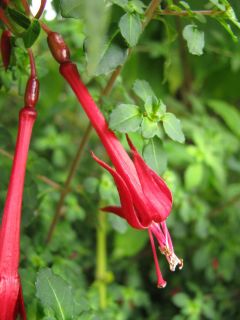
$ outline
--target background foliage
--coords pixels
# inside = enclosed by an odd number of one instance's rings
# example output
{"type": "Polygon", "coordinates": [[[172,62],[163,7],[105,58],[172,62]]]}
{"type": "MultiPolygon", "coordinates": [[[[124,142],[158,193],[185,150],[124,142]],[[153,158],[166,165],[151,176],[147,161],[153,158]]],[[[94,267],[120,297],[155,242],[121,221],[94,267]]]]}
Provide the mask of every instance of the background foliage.
{"type": "Polygon", "coordinates": [[[99,214],[99,207],[119,201],[112,179],[100,169],[90,157],[90,150],[108,160],[96,135],[92,133],[62,207],[61,216],[50,242],[46,243],[47,234],[72,162],[87,126],[87,119],[72,93],[58,73],[58,67],[48,51],[45,34],[38,29],[38,23],[25,26],[25,33],[13,41],[14,48],[9,71],[0,73],[1,94],[0,99],[1,118],[0,127],[0,204],[3,209],[17,128],[17,114],[23,103],[23,94],[28,72],[28,60],[24,48],[33,45],[41,87],[37,121],[34,129],[24,194],[21,251],[21,274],[28,315],[30,320],[39,319],[175,319],[237,319],[240,315],[238,303],[240,296],[238,270],[240,259],[239,243],[240,203],[240,97],[239,90],[240,68],[239,21],[240,4],[237,0],[183,1],[174,4],[172,0],[162,1],[162,9],[178,12],[177,17],[159,11],[142,34],[142,23],[148,1],[130,0],[95,1],[55,0],[53,4],[57,17],[47,25],[64,35],[82,75],[96,101],[100,98],[101,91],[115,68],[124,64],[122,74],[118,77],[111,95],[103,98],[102,110],[109,121],[110,127],[118,133],[125,145],[124,132],[129,133],[135,144],[148,163],[165,178],[174,195],[174,208],[167,222],[175,244],[175,252],[185,260],[184,270],[170,274],[165,263],[160,263],[169,285],[163,290],[156,289],[152,255],[146,232],[133,230],[123,221],[113,216],[99,214]],[[195,14],[193,10],[211,10],[213,14],[195,14]],[[101,302],[106,290],[108,298],[101,302]]]}

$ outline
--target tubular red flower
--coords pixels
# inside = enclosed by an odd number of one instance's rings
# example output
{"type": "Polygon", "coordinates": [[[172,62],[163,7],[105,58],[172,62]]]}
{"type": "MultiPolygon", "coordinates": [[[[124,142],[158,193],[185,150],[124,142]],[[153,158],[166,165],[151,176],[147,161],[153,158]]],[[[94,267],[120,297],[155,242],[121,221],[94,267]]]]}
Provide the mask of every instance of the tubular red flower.
{"type": "Polygon", "coordinates": [[[102,210],[113,213],[127,220],[130,225],[137,229],[148,229],[152,247],[159,287],[163,287],[167,284],[162,277],[158,262],[153,236],[155,236],[159,244],[161,252],[165,255],[170,265],[170,270],[175,270],[176,265],[182,266],[182,260],[178,259],[174,253],[172,243],[165,221],[170,213],[172,206],[172,196],[170,191],[166,184],[144,161],[137,151],[128,137],[127,138],[132,154],[133,161],[129,156],[115,135],[109,128],[107,123],[104,117],[96,105],[84,84],[82,82],[79,74],[76,65],[69,61],[70,55],[63,59],[66,51],[69,52],[65,43],[61,37],[60,46],[53,32],[49,32],[48,37],[49,46],[54,57],[60,64],[60,72],[72,88],[93,126],[102,142],[115,168],[115,170],[92,154],[93,158],[105,169],[113,176],[116,185],[120,196],[121,207],[110,206],[102,209],[102,210]],[[63,48],[63,52],[61,54],[61,48],[63,48]]]}
{"type": "MultiPolygon", "coordinates": [[[[18,270],[20,254],[20,234],[21,212],[25,176],[28,153],[33,126],[36,119],[37,113],[34,107],[38,97],[38,83],[35,74],[34,66],[32,64],[31,75],[26,88],[25,101],[29,103],[19,112],[19,120],[18,133],[14,156],[13,164],[3,214],[0,235],[0,320],[15,320],[19,313],[22,320],[26,318],[21,285],[18,270]]],[[[31,53],[29,58],[32,59],[31,53]]]]}
{"type": "Polygon", "coordinates": [[[11,33],[9,30],[5,30],[2,32],[1,39],[1,53],[3,64],[6,71],[8,67],[10,62],[11,52],[11,33]]]}

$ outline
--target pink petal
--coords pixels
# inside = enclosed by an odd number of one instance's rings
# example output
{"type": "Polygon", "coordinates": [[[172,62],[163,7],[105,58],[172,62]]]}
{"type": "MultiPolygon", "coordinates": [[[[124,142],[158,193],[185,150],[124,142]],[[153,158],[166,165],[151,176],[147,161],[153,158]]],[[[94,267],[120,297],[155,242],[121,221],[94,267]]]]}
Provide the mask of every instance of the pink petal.
{"type": "Polygon", "coordinates": [[[142,224],[139,221],[134,208],[132,200],[131,195],[124,181],[118,173],[107,164],[95,156],[93,152],[91,153],[93,158],[93,159],[97,162],[110,173],[113,177],[117,187],[119,194],[122,207],[121,210],[121,214],[119,209],[115,209],[118,207],[109,207],[113,209],[113,211],[111,211],[125,218],[131,226],[138,229],[142,229],[144,228],[142,224]]]}
{"type": "Polygon", "coordinates": [[[133,155],[133,159],[139,178],[144,194],[148,200],[148,203],[151,209],[152,219],[156,222],[161,222],[165,220],[170,213],[172,206],[172,198],[171,193],[164,181],[152,170],[148,166],[139,154],[127,135],[127,140],[130,147],[133,155]]]}

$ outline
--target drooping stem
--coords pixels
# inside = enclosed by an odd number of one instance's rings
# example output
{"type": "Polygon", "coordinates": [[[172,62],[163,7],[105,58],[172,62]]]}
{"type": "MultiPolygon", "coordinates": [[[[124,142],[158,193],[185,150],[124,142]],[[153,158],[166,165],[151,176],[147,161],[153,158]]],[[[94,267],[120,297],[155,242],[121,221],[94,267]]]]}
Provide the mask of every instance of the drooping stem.
{"type": "Polygon", "coordinates": [[[96,260],[96,278],[99,292],[99,296],[100,308],[104,310],[107,306],[107,288],[106,284],[107,264],[107,259],[106,238],[107,237],[106,230],[106,213],[99,211],[98,215],[97,236],[97,245],[96,249],[97,253],[96,260]]]}
{"type": "Polygon", "coordinates": [[[36,15],[35,16],[36,19],[39,19],[41,16],[45,8],[47,0],[41,0],[41,4],[39,9],[36,15]]]}

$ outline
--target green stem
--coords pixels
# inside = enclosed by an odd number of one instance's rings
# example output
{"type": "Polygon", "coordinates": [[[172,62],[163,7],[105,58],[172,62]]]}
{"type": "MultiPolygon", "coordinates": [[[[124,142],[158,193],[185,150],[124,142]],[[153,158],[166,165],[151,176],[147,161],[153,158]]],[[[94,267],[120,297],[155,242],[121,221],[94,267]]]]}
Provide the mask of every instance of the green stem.
{"type": "Polygon", "coordinates": [[[106,283],[107,265],[107,260],[106,239],[106,213],[99,211],[98,217],[97,234],[97,245],[96,250],[97,248],[96,265],[96,277],[99,293],[100,308],[103,310],[107,307],[107,287],[106,283]]]}

